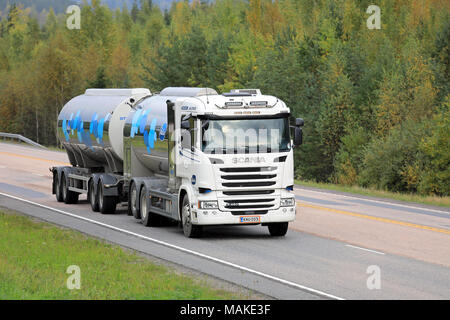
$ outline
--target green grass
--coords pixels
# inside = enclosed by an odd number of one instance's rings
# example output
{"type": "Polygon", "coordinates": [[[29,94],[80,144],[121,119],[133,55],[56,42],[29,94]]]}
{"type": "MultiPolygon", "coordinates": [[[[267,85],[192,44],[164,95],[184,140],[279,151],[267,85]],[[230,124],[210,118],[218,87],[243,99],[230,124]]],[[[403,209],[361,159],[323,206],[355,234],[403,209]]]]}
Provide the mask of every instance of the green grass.
{"type": "Polygon", "coordinates": [[[364,188],[357,186],[350,186],[340,185],[328,183],[320,183],[308,181],[299,180],[295,180],[295,184],[302,186],[313,187],[323,189],[346,192],[356,194],[368,196],[385,198],[390,199],[408,202],[413,202],[417,203],[445,207],[450,207],[450,197],[442,197],[430,195],[428,196],[423,196],[415,194],[399,193],[392,192],[388,191],[364,188]]]}
{"type": "Polygon", "coordinates": [[[191,276],[176,271],[169,267],[153,263],[146,258],[128,250],[104,242],[75,231],[64,229],[42,222],[38,222],[6,209],[0,209],[0,300],[9,299],[244,299],[249,297],[240,292],[230,292],[216,286],[216,288],[203,278],[191,276]],[[65,272],[70,265],[78,265],[81,271],[81,289],[69,290],[66,285],[69,275],[65,272]]]}

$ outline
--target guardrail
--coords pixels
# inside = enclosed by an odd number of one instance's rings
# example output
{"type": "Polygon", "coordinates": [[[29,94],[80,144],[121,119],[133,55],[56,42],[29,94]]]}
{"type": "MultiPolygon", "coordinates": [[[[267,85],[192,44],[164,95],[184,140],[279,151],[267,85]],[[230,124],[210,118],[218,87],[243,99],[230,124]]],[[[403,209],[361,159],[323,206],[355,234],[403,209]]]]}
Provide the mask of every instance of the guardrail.
{"type": "Polygon", "coordinates": [[[0,132],[0,138],[2,138],[4,140],[8,138],[12,140],[15,139],[39,148],[47,149],[46,147],[39,144],[35,142],[30,139],[23,136],[19,134],[15,134],[9,133],[0,132]]]}

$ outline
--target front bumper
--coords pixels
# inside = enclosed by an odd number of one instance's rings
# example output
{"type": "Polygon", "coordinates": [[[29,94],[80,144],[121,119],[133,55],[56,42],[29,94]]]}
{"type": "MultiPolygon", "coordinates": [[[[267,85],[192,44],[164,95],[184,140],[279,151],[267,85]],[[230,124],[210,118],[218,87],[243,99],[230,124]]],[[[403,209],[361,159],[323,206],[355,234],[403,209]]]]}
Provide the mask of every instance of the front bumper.
{"type": "Polygon", "coordinates": [[[212,210],[194,209],[192,223],[199,225],[222,225],[233,224],[244,225],[250,223],[241,223],[241,216],[259,216],[261,224],[281,222],[290,222],[295,220],[296,210],[297,210],[295,206],[290,207],[281,207],[277,209],[273,210],[269,210],[267,213],[259,215],[258,214],[252,215],[234,215],[228,211],[212,210]]]}

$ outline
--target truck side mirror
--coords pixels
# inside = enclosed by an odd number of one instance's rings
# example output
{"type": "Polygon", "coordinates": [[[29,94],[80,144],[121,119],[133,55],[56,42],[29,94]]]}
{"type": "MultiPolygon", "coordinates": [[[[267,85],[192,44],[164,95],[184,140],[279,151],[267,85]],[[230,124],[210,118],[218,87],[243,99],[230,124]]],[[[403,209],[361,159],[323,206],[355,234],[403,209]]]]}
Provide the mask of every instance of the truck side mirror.
{"type": "Polygon", "coordinates": [[[294,132],[294,146],[299,146],[302,144],[303,140],[303,132],[301,127],[304,125],[304,120],[301,118],[296,118],[294,132]]]}
{"type": "Polygon", "coordinates": [[[190,124],[189,120],[183,120],[185,121],[181,121],[181,129],[189,130],[190,128],[190,124]]]}
{"type": "Polygon", "coordinates": [[[296,118],[295,122],[295,126],[297,127],[301,127],[304,126],[304,120],[301,118],[296,118]]]}

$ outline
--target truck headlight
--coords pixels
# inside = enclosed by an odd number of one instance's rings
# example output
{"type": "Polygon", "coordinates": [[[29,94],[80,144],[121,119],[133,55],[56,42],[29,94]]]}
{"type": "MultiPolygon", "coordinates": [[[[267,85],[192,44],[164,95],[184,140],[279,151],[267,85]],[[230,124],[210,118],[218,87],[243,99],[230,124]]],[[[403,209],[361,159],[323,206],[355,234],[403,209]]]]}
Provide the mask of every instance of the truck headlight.
{"type": "Polygon", "coordinates": [[[295,199],[293,198],[285,198],[280,200],[280,206],[284,207],[293,206],[295,205],[295,199]]]}
{"type": "Polygon", "coordinates": [[[199,209],[218,209],[218,201],[199,201],[198,204],[199,209]]]}

